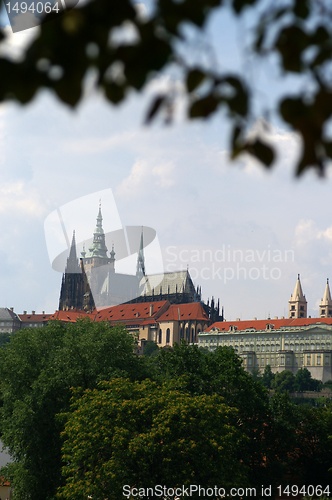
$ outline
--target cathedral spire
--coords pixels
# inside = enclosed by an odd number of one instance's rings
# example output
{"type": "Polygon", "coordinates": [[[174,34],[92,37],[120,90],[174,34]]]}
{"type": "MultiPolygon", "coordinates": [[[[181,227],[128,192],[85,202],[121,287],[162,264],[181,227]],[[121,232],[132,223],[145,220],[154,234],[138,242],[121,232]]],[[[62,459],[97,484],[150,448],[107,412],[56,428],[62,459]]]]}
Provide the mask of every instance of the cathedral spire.
{"type": "Polygon", "coordinates": [[[87,257],[96,257],[100,259],[107,259],[107,249],[105,241],[105,236],[102,224],[103,219],[101,209],[101,200],[99,203],[99,209],[96,222],[96,226],[95,230],[93,234],[93,241],[92,245],[89,249],[89,253],[88,253],[87,257]]]}
{"type": "Polygon", "coordinates": [[[140,245],[138,253],[137,264],[136,274],[139,279],[145,276],[145,266],[144,251],[143,232],[143,228],[142,226],[141,232],[140,245]]]}
{"type": "Polygon", "coordinates": [[[327,277],[327,280],[325,288],[323,297],[319,306],[319,313],[320,317],[332,317],[332,301],[330,289],[329,284],[329,280],[327,277]]]}
{"type": "Polygon", "coordinates": [[[81,269],[78,261],[76,249],[75,231],[74,229],[73,234],[72,241],[68,258],[67,257],[67,262],[65,270],[66,273],[80,273],[81,269]]]}
{"type": "Polygon", "coordinates": [[[301,286],[300,276],[298,273],[298,277],[294,289],[293,293],[289,301],[289,318],[303,318],[307,317],[307,302],[301,286]]]}

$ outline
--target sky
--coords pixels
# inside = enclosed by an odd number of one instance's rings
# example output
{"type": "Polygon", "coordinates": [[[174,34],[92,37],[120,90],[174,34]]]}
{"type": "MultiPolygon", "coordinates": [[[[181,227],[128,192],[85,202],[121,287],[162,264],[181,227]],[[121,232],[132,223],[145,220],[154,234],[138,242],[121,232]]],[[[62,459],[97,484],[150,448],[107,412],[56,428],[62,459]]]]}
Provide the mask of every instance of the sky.
{"type": "MultiPolygon", "coordinates": [[[[325,179],[317,178],[313,171],[298,179],[294,179],[294,165],[300,148],[298,138],[275,119],[268,124],[268,136],[278,150],[278,162],[271,172],[247,156],[236,162],[229,161],[227,128],[223,114],[206,121],[189,122],[182,117],[181,103],[175,124],[166,127],[160,120],[148,127],[143,125],[145,111],[150,97],[161,88],[178,82],[166,74],[151,82],[144,95],[132,94],[126,103],[114,108],[87,84],[85,101],[74,111],[61,104],[48,92],[41,92],[31,105],[22,107],[10,102],[0,105],[0,307],[14,307],[15,312],[32,311],[53,313],[58,307],[62,269],[54,269],[54,258],[66,248],[66,241],[57,245],[52,221],[57,213],[64,214],[67,240],[75,230],[79,242],[94,232],[100,199],[105,231],[125,226],[146,226],[154,229],[157,235],[153,249],[146,261],[147,272],[170,271],[188,268],[195,284],[201,286],[203,299],[219,298],[227,320],[287,316],[289,299],[299,273],[308,304],[308,315],[317,316],[327,277],[332,278],[332,216],[330,208],[331,176],[329,171],[325,179]]],[[[249,29],[251,24],[235,26],[230,19],[214,16],[209,27],[209,38],[216,48],[216,56],[223,67],[249,72],[257,94],[256,109],[262,111],[272,95],[277,95],[280,89],[299,83],[284,79],[272,61],[258,62],[246,57],[246,39],[239,35],[249,29]]],[[[10,35],[5,51],[17,53],[28,38],[35,34],[32,29],[10,35]]],[[[123,262],[117,261],[116,268],[121,271],[123,262]]]]}

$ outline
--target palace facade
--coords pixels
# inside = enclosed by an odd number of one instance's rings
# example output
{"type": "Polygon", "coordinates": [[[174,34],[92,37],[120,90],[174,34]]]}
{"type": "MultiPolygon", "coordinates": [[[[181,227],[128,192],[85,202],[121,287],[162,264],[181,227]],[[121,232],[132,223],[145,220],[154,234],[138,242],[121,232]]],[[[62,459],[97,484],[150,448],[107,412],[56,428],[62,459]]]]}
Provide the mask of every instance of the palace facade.
{"type": "Polygon", "coordinates": [[[203,332],[198,334],[198,346],[212,350],[220,346],[230,346],[243,358],[245,368],[249,371],[256,369],[263,371],[266,366],[270,365],[273,372],[279,372],[287,369],[294,373],[301,368],[307,368],[311,373],[313,378],[324,381],[332,380],[332,302],[328,279],[325,287],[324,294],[319,307],[319,318],[307,318],[307,301],[303,293],[299,274],[294,289],[289,301],[289,317],[260,320],[231,321],[215,322],[203,332]]]}

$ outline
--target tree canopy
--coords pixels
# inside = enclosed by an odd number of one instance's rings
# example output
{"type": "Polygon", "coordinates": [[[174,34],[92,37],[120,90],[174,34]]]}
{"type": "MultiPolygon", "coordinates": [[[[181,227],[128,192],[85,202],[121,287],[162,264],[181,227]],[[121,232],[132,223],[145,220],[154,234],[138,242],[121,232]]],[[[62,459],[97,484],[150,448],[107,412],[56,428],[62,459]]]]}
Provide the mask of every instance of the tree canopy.
{"type": "MultiPolygon", "coordinates": [[[[84,97],[84,82],[92,69],[96,89],[100,89],[109,103],[117,105],[125,100],[132,91],[142,92],[153,78],[171,71],[177,77],[178,87],[171,86],[153,96],[146,114],[146,123],[162,113],[167,123],[171,121],[178,101],[184,102],[188,119],[204,119],[219,114],[230,123],[230,151],[233,158],[243,153],[254,156],[268,168],[275,162],[275,151],[263,131],[253,133],[253,123],[263,115],[281,121],[288,129],[297,133],[301,138],[302,150],[295,169],[297,175],[312,167],[322,174],[332,156],[332,140],[329,123],[332,110],[331,58],[332,54],[332,6],[327,0],[286,0],[281,3],[262,0],[155,0],[151,9],[142,15],[141,9],[130,0],[92,0],[60,15],[48,14],[36,38],[29,45],[22,60],[14,61],[4,56],[0,56],[0,102],[14,99],[23,104],[31,102],[41,88],[50,89],[60,101],[71,107],[77,107],[84,97]],[[208,59],[194,56],[192,33],[205,34],[211,15],[231,10],[238,22],[249,13],[251,17],[251,33],[248,51],[255,61],[269,60],[273,62],[281,75],[297,77],[296,84],[284,89],[280,95],[272,96],[264,109],[254,110],[257,98],[252,80],[242,69],[227,70],[214,56],[208,59]]],[[[211,46],[209,52],[217,50],[211,46]]]]}
{"type": "Polygon", "coordinates": [[[61,482],[61,444],[60,433],[63,428],[63,423],[58,415],[69,408],[72,387],[78,387],[82,390],[95,387],[99,381],[122,375],[138,378],[140,371],[137,358],[133,354],[133,338],[121,327],[112,328],[106,323],[99,324],[88,321],[82,321],[75,324],[65,325],[55,322],[43,328],[25,329],[14,334],[10,342],[0,349],[0,398],[1,402],[0,421],[1,439],[15,461],[10,468],[16,491],[15,495],[23,500],[27,498],[53,498],[54,492],[61,482]]]}
{"type": "MultiPolygon", "coordinates": [[[[64,431],[65,440],[63,457],[66,465],[62,468],[67,480],[65,486],[58,492],[58,497],[65,500],[94,497],[118,500],[124,493],[123,487],[127,484],[127,492],[132,487],[154,488],[158,485],[167,485],[169,489],[185,487],[195,483],[207,488],[214,484],[221,484],[226,488],[241,486],[247,479],[247,470],[241,459],[240,451],[247,437],[237,425],[237,411],[225,404],[222,398],[216,395],[191,395],[168,384],[161,386],[150,381],[134,383],[124,379],[116,379],[102,384],[97,388],[85,392],[83,396],[75,400],[64,431]]],[[[157,498],[152,494],[146,498],[157,498]]],[[[202,496],[197,493],[193,498],[202,496]]]]}
{"type": "Polygon", "coordinates": [[[82,320],[74,324],[50,323],[47,327],[18,331],[12,335],[10,341],[0,348],[0,437],[15,461],[2,473],[13,482],[16,500],[67,498],[118,498],[123,496],[122,486],[153,486],[163,484],[170,487],[192,484],[221,484],[224,488],[241,486],[261,488],[262,484],[277,485],[285,480],[295,482],[300,478],[301,485],[310,476],[310,484],[329,484],[328,469],[331,465],[331,406],[306,408],[294,405],[285,392],[278,391],[271,400],[259,377],[255,379],[244,370],[241,360],[232,348],[220,347],[213,352],[184,344],[166,350],[160,349],[150,356],[137,356],[133,337],[122,327],[82,320]]]}

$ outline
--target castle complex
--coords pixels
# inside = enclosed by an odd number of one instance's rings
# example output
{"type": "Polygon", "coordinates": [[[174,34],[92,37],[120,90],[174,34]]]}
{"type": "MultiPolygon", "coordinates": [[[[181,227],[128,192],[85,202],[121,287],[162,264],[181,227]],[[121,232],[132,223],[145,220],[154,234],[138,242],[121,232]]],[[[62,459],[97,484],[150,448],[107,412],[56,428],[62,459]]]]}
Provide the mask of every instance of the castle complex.
{"type": "Polygon", "coordinates": [[[77,256],[75,236],[74,232],[65,271],[63,275],[59,303],[59,310],[82,310],[88,312],[105,308],[120,304],[165,301],[171,304],[201,303],[206,314],[211,322],[223,319],[219,312],[219,300],[216,305],[213,298],[205,304],[201,299],[201,289],[194,285],[188,270],[148,275],[145,270],[144,245],[142,231],[136,247],[137,259],[136,274],[125,274],[116,272],[116,255],[114,245],[109,253],[106,245],[105,234],[103,228],[101,207],[100,205],[91,246],[87,249],[83,248],[80,259],[77,256]]]}
{"type": "Polygon", "coordinates": [[[252,371],[256,369],[263,371],[266,365],[270,365],[273,372],[278,372],[286,369],[295,373],[300,368],[307,368],[314,378],[324,381],[332,380],[332,302],[328,279],[319,308],[319,318],[307,318],[307,301],[303,293],[299,274],[294,289],[289,301],[289,317],[263,320],[228,321],[216,322],[198,335],[198,345],[213,351],[217,346],[231,346],[241,356],[248,371],[252,371]]]}
{"type": "Polygon", "coordinates": [[[188,270],[152,275],[146,273],[144,253],[143,229],[136,239],[137,247],[134,253],[138,255],[135,274],[121,274],[116,271],[116,249],[114,245],[108,250],[103,228],[101,206],[99,206],[95,230],[88,248],[83,247],[78,258],[75,231],[72,241],[62,279],[58,311],[53,314],[27,314],[26,310],[22,315],[14,313],[13,309],[0,308],[0,333],[10,333],[20,328],[42,326],[51,320],[74,323],[77,319],[86,317],[93,321],[107,321],[112,324],[123,324],[136,340],[138,349],[142,352],[146,343],[152,341],[162,348],[171,346],[182,341],[213,351],[219,346],[230,346],[243,358],[245,368],[249,371],[258,370],[263,371],[268,364],[274,373],[288,369],[294,373],[300,368],[307,368],[314,378],[324,381],[332,380],[332,301],[330,287],[327,279],[317,318],[307,317],[307,301],[303,292],[299,274],[288,303],[288,317],[246,320],[226,321],[219,311],[219,303],[202,301],[200,287],[195,287],[188,270]]]}

